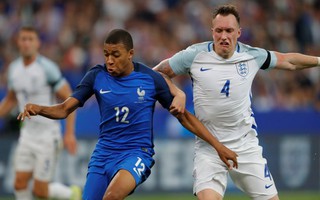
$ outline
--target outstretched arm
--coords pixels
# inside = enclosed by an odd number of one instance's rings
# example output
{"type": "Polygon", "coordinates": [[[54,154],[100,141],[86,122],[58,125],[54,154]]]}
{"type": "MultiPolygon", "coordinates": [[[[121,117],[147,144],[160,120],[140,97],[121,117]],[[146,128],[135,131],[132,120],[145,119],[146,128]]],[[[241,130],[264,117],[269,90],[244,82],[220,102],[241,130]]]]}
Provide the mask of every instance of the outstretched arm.
{"type": "Polygon", "coordinates": [[[184,114],[177,115],[177,117],[181,124],[190,131],[192,132],[199,137],[207,142],[212,146],[213,146],[219,155],[220,159],[226,164],[229,169],[232,169],[232,167],[238,168],[237,155],[236,153],[227,148],[214,137],[208,130],[196,117],[186,110],[184,114]],[[231,165],[228,161],[228,160],[232,160],[233,161],[233,165],[231,167],[231,165]]]}
{"type": "Polygon", "coordinates": [[[50,106],[43,106],[35,104],[26,104],[24,111],[19,114],[17,118],[18,120],[22,120],[23,121],[27,116],[30,120],[31,116],[39,115],[52,119],[63,119],[65,118],[76,109],[79,107],[79,101],[72,97],[70,97],[67,99],[62,103],[50,106]]]}
{"type": "Polygon", "coordinates": [[[320,57],[311,56],[298,53],[286,53],[274,52],[277,58],[277,62],[275,67],[276,69],[291,70],[300,70],[302,69],[320,66],[320,57]]]}

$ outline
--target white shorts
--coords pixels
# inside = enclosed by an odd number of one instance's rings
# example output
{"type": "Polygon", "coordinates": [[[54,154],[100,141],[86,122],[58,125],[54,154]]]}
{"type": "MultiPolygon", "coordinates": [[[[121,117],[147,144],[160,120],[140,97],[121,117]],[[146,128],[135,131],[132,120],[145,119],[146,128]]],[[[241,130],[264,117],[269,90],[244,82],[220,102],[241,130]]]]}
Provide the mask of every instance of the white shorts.
{"type": "Polygon", "coordinates": [[[252,199],[266,200],[269,199],[277,194],[277,190],[270,172],[267,166],[267,161],[262,156],[262,147],[258,145],[258,139],[253,135],[248,134],[249,143],[250,148],[246,151],[236,152],[238,155],[238,169],[228,170],[225,164],[220,159],[215,151],[209,152],[196,152],[194,162],[194,170],[193,174],[194,178],[194,189],[193,187],[194,195],[205,189],[211,189],[219,193],[223,197],[227,186],[227,177],[228,173],[236,186],[245,193],[252,199]]]}
{"type": "Polygon", "coordinates": [[[29,128],[22,128],[21,131],[20,136],[16,150],[15,155],[15,171],[20,172],[33,172],[33,177],[38,180],[43,181],[48,181],[52,180],[57,162],[58,154],[60,153],[63,146],[61,134],[57,128],[45,127],[47,128],[41,127],[33,127],[32,130],[29,128]]]}

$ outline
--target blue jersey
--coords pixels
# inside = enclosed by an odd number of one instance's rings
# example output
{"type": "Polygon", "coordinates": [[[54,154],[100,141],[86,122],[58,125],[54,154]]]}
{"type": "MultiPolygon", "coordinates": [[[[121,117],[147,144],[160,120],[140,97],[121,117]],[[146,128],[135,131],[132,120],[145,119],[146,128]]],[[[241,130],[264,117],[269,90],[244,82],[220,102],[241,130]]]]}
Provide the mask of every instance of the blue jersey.
{"type": "Polygon", "coordinates": [[[106,156],[105,151],[116,150],[127,150],[140,148],[147,149],[153,148],[153,114],[156,101],[158,100],[163,107],[168,109],[171,104],[173,97],[170,92],[169,88],[164,79],[159,73],[140,63],[134,63],[134,70],[130,75],[123,77],[115,77],[110,75],[106,69],[106,65],[97,65],[89,70],[75,90],[72,96],[80,101],[81,107],[94,93],[98,102],[101,116],[100,123],[100,132],[98,142],[93,157],[100,158],[106,156]]]}

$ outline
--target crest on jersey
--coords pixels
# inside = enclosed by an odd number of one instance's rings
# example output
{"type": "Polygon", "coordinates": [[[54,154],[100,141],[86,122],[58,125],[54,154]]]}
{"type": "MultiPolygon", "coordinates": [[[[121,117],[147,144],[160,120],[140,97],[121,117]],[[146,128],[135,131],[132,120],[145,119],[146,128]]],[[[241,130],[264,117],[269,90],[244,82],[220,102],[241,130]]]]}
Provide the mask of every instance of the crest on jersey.
{"type": "Polygon", "coordinates": [[[247,76],[249,72],[249,68],[247,62],[239,62],[241,63],[237,63],[235,64],[237,69],[238,74],[243,77],[247,76]]]}
{"type": "Polygon", "coordinates": [[[137,88],[138,100],[140,102],[144,102],[145,90],[143,90],[141,86],[137,88]]]}

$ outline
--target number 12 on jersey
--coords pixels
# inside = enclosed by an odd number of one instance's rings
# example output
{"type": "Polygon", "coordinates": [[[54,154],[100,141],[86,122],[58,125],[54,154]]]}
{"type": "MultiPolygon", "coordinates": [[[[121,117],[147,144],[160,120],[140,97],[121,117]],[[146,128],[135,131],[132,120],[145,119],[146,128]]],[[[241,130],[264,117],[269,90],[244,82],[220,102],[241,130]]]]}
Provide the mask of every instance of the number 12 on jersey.
{"type": "Polygon", "coordinates": [[[130,123],[128,122],[130,121],[126,120],[128,116],[129,112],[129,108],[127,107],[123,107],[120,109],[119,107],[115,107],[114,109],[116,112],[116,122],[126,123],[130,123]],[[120,120],[120,113],[124,114],[123,115],[123,116],[120,120]]]}
{"type": "Polygon", "coordinates": [[[229,95],[230,84],[230,80],[227,80],[224,85],[223,88],[222,88],[220,93],[225,93],[226,97],[230,96],[229,95]]]}

